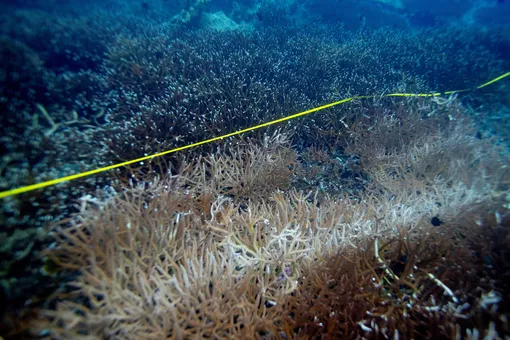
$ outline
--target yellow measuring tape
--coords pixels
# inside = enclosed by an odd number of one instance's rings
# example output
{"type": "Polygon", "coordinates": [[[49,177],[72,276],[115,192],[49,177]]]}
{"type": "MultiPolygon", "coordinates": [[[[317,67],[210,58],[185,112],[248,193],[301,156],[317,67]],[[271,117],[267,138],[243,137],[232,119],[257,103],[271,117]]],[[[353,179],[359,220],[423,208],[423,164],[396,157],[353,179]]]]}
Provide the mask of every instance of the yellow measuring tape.
{"type": "MultiPolygon", "coordinates": [[[[265,127],[283,122],[306,115],[357,99],[373,98],[379,96],[373,95],[366,96],[354,96],[324,105],[308,110],[244,129],[223,135],[158,153],[104,167],[67,176],[35,184],[0,192],[0,199],[43,188],[55,185],[61,183],[92,175],[136,163],[188,149],[238,135],[265,127]]],[[[422,94],[394,93],[382,95],[382,97],[436,97],[442,95],[446,95],[478,89],[485,87],[509,76],[510,72],[506,73],[472,89],[467,89],[443,92],[439,92],[422,94]]]]}

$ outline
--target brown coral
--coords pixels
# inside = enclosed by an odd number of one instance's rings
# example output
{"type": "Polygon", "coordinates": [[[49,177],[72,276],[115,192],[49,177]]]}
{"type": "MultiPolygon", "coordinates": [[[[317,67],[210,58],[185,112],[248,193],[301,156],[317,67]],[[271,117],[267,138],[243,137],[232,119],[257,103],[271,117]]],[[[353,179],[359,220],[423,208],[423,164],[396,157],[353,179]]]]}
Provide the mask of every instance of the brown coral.
{"type": "MultiPolygon", "coordinates": [[[[496,200],[485,191],[491,188],[477,185],[478,196],[458,189],[467,183],[453,185],[439,181],[425,181],[436,196],[411,194],[406,184],[375,196],[367,192],[361,200],[299,193],[295,191],[267,191],[279,183],[278,177],[265,176],[268,187],[262,192],[270,198],[263,200],[255,187],[246,192],[229,190],[248,171],[258,172],[257,162],[261,161],[267,172],[267,161],[278,155],[283,168],[287,163],[281,136],[276,136],[264,144],[225,147],[221,156],[187,161],[177,174],[136,186],[105,201],[83,198],[81,212],[64,227],[56,227],[58,246],[47,253],[62,269],[81,273],[55,296],[56,309],[41,309],[38,322],[29,327],[55,339],[113,337],[126,339],[211,337],[216,338],[262,338],[357,337],[444,338],[481,332],[491,334],[507,330],[509,325],[494,310],[508,295],[507,281],[492,268],[508,272],[508,256],[504,251],[508,238],[509,219],[502,209],[502,197],[496,200]],[[445,225],[440,228],[430,225],[431,210],[422,208],[428,201],[442,199],[445,225]],[[221,168],[239,176],[222,176],[221,168]],[[462,198],[458,201],[447,202],[453,197],[462,198]],[[497,215],[486,214],[490,209],[497,215]]],[[[462,160],[467,155],[457,153],[462,160]]]]}

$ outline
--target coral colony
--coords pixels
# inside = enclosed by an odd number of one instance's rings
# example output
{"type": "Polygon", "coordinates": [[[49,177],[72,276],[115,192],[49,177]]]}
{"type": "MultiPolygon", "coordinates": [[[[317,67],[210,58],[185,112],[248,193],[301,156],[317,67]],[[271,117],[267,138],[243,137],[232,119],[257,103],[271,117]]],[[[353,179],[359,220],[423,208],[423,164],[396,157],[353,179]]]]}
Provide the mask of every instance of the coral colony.
{"type": "Polygon", "coordinates": [[[380,1],[372,0],[248,1],[230,2],[218,0],[140,1],[103,0],[90,2],[22,0],[1,4],[0,37],[0,191],[26,186],[151,155],[258,125],[352,96],[371,95],[267,127],[82,178],[3,198],[0,216],[0,339],[506,339],[510,334],[510,76],[475,91],[471,89],[510,71],[510,4],[502,1],[380,1]],[[427,94],[442,91],[434,96],[384,96],[388,94],[427,94]]]}

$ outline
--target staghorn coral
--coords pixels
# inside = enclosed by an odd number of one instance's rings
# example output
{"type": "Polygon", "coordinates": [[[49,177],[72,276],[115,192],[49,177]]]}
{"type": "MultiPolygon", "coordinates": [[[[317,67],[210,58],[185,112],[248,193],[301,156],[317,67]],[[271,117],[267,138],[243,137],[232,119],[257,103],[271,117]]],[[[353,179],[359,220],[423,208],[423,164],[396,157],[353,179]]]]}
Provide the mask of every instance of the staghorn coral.
{"type": "MultiPolygon", "coordinates": [[[[445,237],[445,231],[422,226],[409,235],[402,229],[396,238],[381,237],[379,250],[381,255],[375,256],[374,243],[354,238],[350,229],[343,238],[337,222],[342,214],[332,217],[331,213],[339,204],[325,205],[324,209],[330,213],[323,215],[303,197],[296,196],[289,201],[283,196],[274,196],[276,206],[263,208],[251,206],[248,211],[239,213],[233,205],[221,199],[211,204],[211,219],[204,223],[196,212],[191,212],[185,202],[194,200],[167,190],[168,182],[150,189],[158,198],[148,202],[146,190],[130,192],[130,197],[88,208],[81,217],[91,214],[74,227],[61,230],[62,244],[54,259],[66,269],[81,270],[82,274],[72,285],[76,290],[63,294],[56,311],[47,310],[42,313],[51,323],[42,323],[43,333],[55,338],[81,338],[105,335],[125,338],[214,336],[255,338],[262,333],[271,338],[299,336],[325,333],[336,337],[358,334],[393,334],[404,313],[407,329],[400,323],[398,329],[402,337],[423,334],[425,326],[436,325],[442,326],[430,329],[438,335],[450,334],[456,322],[463,326],[456,331],[463,332],[468,326],[483,329],[488,325],[465,322],[469,307],[472,314],[486,314],[482,308],[483,296],[495,287],[487,285],[468,274],[466,283],[479,285],[480,293],[453,279],[462,277],[478,266],[484,267],[482,260],[473,259],[466,247],[467,241],[459,242],[456,228],[447,229],[452,235],[445,237]],[[85,300],[85,304],[72,302],[75,295],[85,300]],[[348,239],[357,249],[345,245],[348,239]],[[467,301],[479,301],[466,306],[467,301]],[[447,248],[448,256],[441,257],[447,248]]],[[[344,214],[350,210],[343,204],[344,221],[344,228],[354,221],[344,214]]],[[[476,235],[478,226],[472,221],[470,235],[476,235]]],[[[474,236],[467,239],[483,246],[474,236]]],[[[368,226],[361,221],[360,228],[368,226]]]]}
{"type": "MultiPolygon", "coordinates": [[[[497,314],[507,314],[509,309],[502,304],[509,299],[509,288],[505,273],[502,277],[492,266],[498,266],[500,270],[508,270],[508,255],[504,259],[497,253],[501,250],[487,252],[489,257],[474,253],[477,246],[490,247],[491,240],[498,232],[476,224],[477,215],[471,215],[439,229],[428,226],[420,226],[411,230],[398,229],[397,235],[386,238],[370,238],[359,243],[356,248],[344,249],[304,270],[305,274],[296,292],[285,301],[287,328],[292,336],[298,338],[324,337],[347,338],[362,336],[369,339],[381,337],[388,338],[437,338],[468,337],[475,332],[496,337],[495,327],[499,328],[501,334],[509,331],[509,324],[504,319],[498,319],[497,314]],[[480,232],[487,238],[481,241],[480,232]],[[491,259],[491,264],[487,266],[487,258],[491,259]]],[[[504,229],[503,234],[508,235],[509,227],[506,222],[496,228],[504,229]]]]}
{"type": "Polygon", "coordinates": [[[251,143],[247,145],[225,146],[204,160],[208,163],[204,167],[204,171],[210,179],[208,186],[212,191],[232,196],[236,199],[245,199],[260,200],[267,197],[276,190],[289,190],[295,173],[298,167],[297,154],[291,147],[287,136],[276,133],[271,137],[267,136],[261,146],[251,143]]]}
{"type": "MultiPolygon", "coordinates": [[[[290,199],[300,209],[295,211],[281,194],[275,196],[275,204],[253,205],[245,212],[239,212],[237,207],[221,196],[204,203],[204,196],[194,197],[193,190],[181,188],[194,178],[189,172],[187,178],[173,177],[164,182],[134,189],[124,195],[103,203],[83,199],[83,213],[91,216],[73,226],[56,230],[63,244],[52,255],[53,260],[64,269],[82,271],[78,281],[72,284],[73,290],[65,295],[76,296],[86,304],[82,306],[70,300],[59,303],[56,312],[48,311],[43,313],[52,324],[44,324],[45,333],[57,338],[78,337],[86,330],[87,335],[104,334],[126,338],[169,336],[238,336],[272,330],[276,332],[278,320],[265,304],[276,300],[285,291],[292,291],[294,286],[291,276],[297,275],[283,269],[292,267],[297,259],[305,257],[305,252],[313,252],[312,244],[307,245],[305,234],[306,229],[293,221],[296,212],[298,220],[308,224],[333,223],[332,215],[316,213],[315,219],[309,217],[311,205],[301,196],[297,195],[290,199]],[[278,221],[265,221],[272,214],[278,221]],[[109,227],[113,224],[117,226],[114,231],[109,227]],[[116,255],[120,252],[124,254],[120,259],[116,255]]],[[[332,236],[317,230],[324,238],[332,236]]],[[[318,248],[324,241],[315,240],[318,248]]],[[[198,170],[194,177],[201,178],[198,170]]]]}
{"type": "MultiPolygon", "coordinates": [[[[276,191],[267,199],[236,201],[222,195],[232,182],[231,177],[214,177],[214,167],[226,166],[231,174],[246,173],[255,157],[272,149],[269,142],[263,147],[246,145],[246,155],[238,146],[224,147],[221,161],[203,158],[184,160],[176,174],[151,183],[141,183],[105,201],[84,196],[79,214],[66,225],[61,224],[54,230],[59,245],[47,254],[62,270],[80,273],[55,296],[55,308],[41,309],[38,323],[32,320],[29,327],[51,338],[146,337],[288,338],[323,335],[334,336],[375,336],[427,337],[478,332],[504,332],[509,326],[490,307],[506,300],[508,287],[492,268],[507,268],[508,216],[503,207],[502,196],[495,198],[489,194],[493,189],[506,190],[502,182],[494,182],[498,167],[483,162],[467,171],[489,170],[486,177],[479,180],[497,184],[491,187],[462,175],[456,184],[435,180],[435,171],[424,172],[419,192],[409,191],[408,183],[400,181],[381,195],[368,192],[355,199],[276,191]],[[446,225],[440,228],[430,225],[430,218],[440,209],[446,225]],[[495,212],[496,218],[486,218],[488,210],[495,212]],[[503,236],[500,242],[491,245],[496,235],[503,236]]],[[[463,153],[454,153],[459,159],[445,164],[445,171],[458,171],[458,162],[478,156],[477,148],[469,148],[463,153]]],[[[461,130],[452,129],[455,134],[437,136],[442,143],[459,138],[461,130]]],[[[286,139],[276,136],[271,139],[276,146],[286,139]]],[[[395,174],[406,175],[405,168],[394,168],[395,174]]],[[[375,178],[378,186],[386,183],[375,178]]],[[[416,144],[425,137],[417,136],[416,144]]]]}
{"type": "MultiPolygon", "coordinates": [[[[169,147],[230,132],[354,94],[376,94],[395,90],[410,92],[427,92],[434,89],[462,88],[487,79],[504,69],[505,62],[499,58],[492,46],[498,39],[495,32],[475,33],[470,36],[452,29],[444,31],[429,31],[410,35],[387,28],[361,35],[347,32],[340,27],[333,28],[317,26],[305,32],[291,25],[279,31],[269,28],[248,32],[177,31],[170,35],[152,26],[145,36],[138,36],[132,33],[117,36],[111,45],[105,62],[112,104],[107,117],[113,122],[107,126],[116,133],[105,138],[107,158],[126,160],[135,155],[161,151],[161,142],[169,147]],[[151,118],[153,126],[168,126],[168,121],[175,121],[179,129],[158,129],[147,125],[147,117],[151,118]],[[449,54],[438,47],[450,45],[449,36],[456,54],[449,54]],[[452,64],[463,77],[451,78],[452,64]],[[474,37],[477,42],[461,43],[474,37]],[[450,59],[451,55],[463,55],[457,59],[450,59]],[[170,142],[174,138],[180,138],[178,143],[170,142]],[[128,129],[134,134],[120,133],[128,129]],[[487,50],[495,52],[489,58],[487,50]],[[414,51],[422,52],[418,58],[414,51]],[[130,138],[133,134],[142,138],[130,138]],[[485,42],[479,46],[478,40],[485,42]]],[[[332,137],[345,129],[339,117],[350,118],[349,104],[315,115],[309,125],[301,120],[289,123],[289,129],[300,130],[300,137],[292,141],[300,147],[336,142],[332,137]]]]}
{"type": "MultiPolygon", "coordinates": [[[[1,157],[9,165],[2,168],[1,187],[30,184],[163,150],[269,120],[351,94],[380,93],[392,89],[422,91],[470,86],[500,72],[507,64],[497,47],[503,35],[491,29],[464,31],[449,28],[428,30],[411,35],[391,29],[370,32],[348,33],[343,28],[317,25],[305,29],[293,24],[283,30],[264,29],[253,32],[183,32],[169,28],[165,11],[136,12],[129,4],[114,1],[115,11],[86,3],[87,8],[66,5],[52,13],[27,9],[7,13],[0,24],[3,58],[7,60],[0,68],[3,82],[1,157]],[[43,118],[35,103],[44,105],[54,124],[43,118]],[[56,131],[50,126],[72,120],[92,124],[61,124],[56,131]],[[453,68],[460,75],[451,77],[453,68]],[[51,132],[51,139],[43,135],[51,132]]],[[[167,174],[178,161],[170,157],[138,165],[123,173],[115,172],[3,201],[1,218],[7,247],[2,250],[2,274],[7,282],[1,295],[10,311],[19,306],[41,302],[32,295],[48,284],[55,284],[52,278],[40,273],[42,262],[38,249],[48,246],[48,241],[33,240],[29,235],[43,235],[46,224],[68,217],[74,210],[75,199],[117,179],[124,186],[128,186],[133,174],[140,174],[139,182],[167,174]]],[[[298,120],[288,125],[288,129],[299,131],[293,138],[294,151],[282,149],[274,154],[290,157],[308,147],[344,148],[346,139],[338,138],[344,132],[348,139],[350,126],[372,105],[386,114],[395,109],[392,105],[373,103],[353,112],[350,105],[328,110],[309,119],[298,120]]],[[[378,179],[388,195],[373,203],[382,209],[393,209],[404,216],[406,224],[416,223],[415,218],[429,217],[438,210],[428,210],[425,216],[408,208],[391,206],[393,197],[399,190],[399,181],[384,179],[382,174],[378,179]]],[[[262,201],[262,193],[272,193],[273,183],[261,181],[258,175],[249,190],[222,193],[262,201]]],[[[467,189],[454,191],[455,208],[493,196],[467,189]]],[[[323,170],[324,188],[351,193],[351,186],[335,184],[338,167],[334,164],[323,170]]],[[[273,177],[281,184],[274,187],[284,189],[293,186],[284,162],[276,162],[283,171],[273,177]]],[[[197,195],[201,207],[216,196],[205,190],[197,195]]],[[[499,97],[483,95],[478,102],[495,102],[499,97]]],[[[440,201],[450,202],[447,190],[441,192],[440,201]]],[[[238,170],[232,183],[237,184],[244,170],[238,170]]],[[[197,153],[209,153],[213,148],[202,147],[197,153]]],[[[319,184],[308,179],[307,190],[319,184]]],[[[358,190],[365,188],[365,180],[357,182],[358,190]]],[[[332,150],[330,156],[344,156],[337,150],[332,150]]],[[[497,191],[497,197],[505,197],[505,191],[497,191]]],[[[263,133],[255,132],[252,136],[261,138],[263,133]]],[[[431,207],[434,198],[430,198],[426,206],[431,207]]],[[[222,188],[234,188],[230,182],[222,188]]]]}
{"type": "Polygon", "coordinates": [[[358,154],[363,168],[373,181],[367,188],[388,199],[399,194],[406,194],[406,205],[412,205],[416,202],[421,202],[422,209],[432,215],[437,214],[455,215],[467,200],[474,203],[489,200],[499,192],[508,190],[509,173],[507,167],[510,161],[504,148],[495,146],[491,140],[477,138],[475,126],[470,118],[463,114],[464,110],[456,100],[442,102],[440,98],[438,106],[433,102],[425,110],[428,114],[422,118],[420,108],[407,110],[403,113],[398,111],[390,115],[376,116],[372,118],[364,117],[352,130],[352,139],[347,147],[347,152],[358,154]],[[365,133],[370,129],[370,134],[365,133]]]}

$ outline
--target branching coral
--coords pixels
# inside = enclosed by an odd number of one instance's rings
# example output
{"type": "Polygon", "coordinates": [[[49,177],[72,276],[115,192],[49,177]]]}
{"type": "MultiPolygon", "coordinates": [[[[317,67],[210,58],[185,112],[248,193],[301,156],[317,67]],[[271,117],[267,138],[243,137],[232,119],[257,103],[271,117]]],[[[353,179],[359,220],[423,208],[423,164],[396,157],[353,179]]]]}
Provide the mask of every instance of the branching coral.
{"type": "Polygon", "coordinates": [[[267,137],[261,145],[251,144],[247,146],[239,145],[235,147],[224,146],[211,156],[204,159],[207,164],[203,168],[206,176],[210,178],[210,185],[212,190],[228,195],[231,195],[237,199],[254,199],[259,200],[270,195],[274,191],[278,189],[289,189],[294,173],[298,166],[297,159],[297,153],[292,149],[286,136],[275,134],[272,138],[267,137]]]}
{"type": "Polygon", "coordinates": [[[505,183],[509,175],[507,168],[510,161],[504,149],[493,144],[491,140],[478,138],[472,121],[466,116],[462,107],[454,101],[438,101],[428,104],[425,108],[414,100],[405,111],[398,110],[391,114],[372,117],[368,114],[353,125],[351,139],[347,147],[347,152],[359,155],[362,166],[372,181],[368,189],[377,194],[383,205],[390,204],[394,197],[399,196],[403,205],[399,207],[395,206],[395,210],[400,212],[394,217],[397,219],[407,215],[407,221],[418,221],[421,217],[413,214],[454,216],[465,207],[490,200],[494,193],[509,190],[505,183]],[[410,214],[409,206],[421,206],[420,210],[410,214]],[[427,111],[429,115],[422,114],[427,111]]]}
{"type": "Polygon", "coordinates": [[[342,231],[337,227],[342,215],[330,216],[333,211],[347,213],[349,206],[335,204],[322,206],[329,213],[325,215],[305,197],[298,195],[288,200],[280,194],[274,197],[275,207],[250,206],[244,213],[222,199],[211,204],[212,218],[204,223],[201,217],[189,210],[188,203],[193,204],[192,195],[163,190],[177,184],[166,182],[146,189],[132,191],[128,197],[95,207],[84,205],[83,218],[76,226],[61,231],[62,243],[54,258],[62,267],[81,271],[82,275],[71,285],[75,288],[54,311],[45,311],[44,333],[60,338],[107,335],[125,338],[214,336],[255,338],[262,333],[273,338],[325,334],[337,337],[358,334],[392,336],[397,330],[401,337],[429,336],[465,331],[466,327],[485,327],[464,321],[467,313],[486,313],[475,304],[467,305],[468,300],[490,303],[470,287],[474,283],[487,293],[490,287],[469,274],[472,267],[484,266],[484,259],[474,260],[467,247],[474,241],[478,246],[476,223],[463,230],[454,227],[447,232],[429,227],[421,227],[411,232],[401,229],[395,236],[357,240],[350,238],[357,248],[341,247],[333,235],[342,231]],[[459,243],[457,231],[469,238],[459,243]],[[85,304],[73,302],[85,299],[85,304]],[[268,221],[259,220],[264,215],[268,221]]]}
{"type": "MultiPolygon", "coordinates": [[[[49,253],[53,261],[65,270],[79,270],[81,274],[70,292],[62,292],[75,297],[58,304],[57,312],[48,311],[43,313],[51,324],[44,326],[55,338],[77,336],[87,328],[86,334],[110,334],[129,338],[175,334],[210,336],[238,336],[249,329],[255,334],[258,330],[277,334],[278,317],[273,317],[270,307],[286,294],[295,290],[300,264],[316,258],[317,251],[326,250],[343,242],[347,230],[362,227],[344,213],[344,203],[324,202],[318,211],[308,195],[275,193],[271,202],[234,204],[217,191],[208,196],[209,180],[204,177],[200,167],[189,167],[181,170],[181,174],[150,185],[140,186],[103,203],[83,198],[81,217],[68,226],[58,227],[55,234],[60,240],[59,247],[49,253]],[[228,311],[223,310],[226,303],[231,307],[228,311]],[[85,301],[81,307],[76,301],[85,301]],[[216,317],[226,313],[221,320],[216,317]]],[[[238,168],[230,171],[239,171],[249,165],[249,159],[231,163],[238,168]]]]}
{"type": "MultiPolygon", "coordinates": [[[[295,132],[292,143],[264,142],[262,129],[251,134],[255,144],[231,146],[235,139],[195,149],[182,160],[161,158],[139,164],[125,172],[111,172],[77,182],[4,201],[1,219],[11,241],[3,251],[11,277],[3,298],[16,298],[20,305],[37,300],[22,292],[26,284],[42,287],[37,265],[26,269],[13,259],[28,259],[27,252],[38,248],[16,228],[43,228],[48,222],[69,216],[75,198],[95,191],[113,178],[117,197],[93,207],[84,199],[82,211],[53,232],[58,241],[48,255],[64,269],[72,272],[56,299],[43,308],[43,333],[58,337],[192,337],[275,337],[302,332],[286,323],[281,301],[298,291],[300,284],[316,263],[325,263],[338,252],[352,253],[368,244],[356,259],[367,261],[378,275],[389,277],[388,288],[402,274],[389,275],[386,269],[392,270],[393,243],[385,247],[396,230],[421,229],[433,216],[445,225],[481,206],[499,216],[489,224],[495,226],[506,216],[500,206],[508,191],[508,172],[500,170],[507,162],[490,146],[455,127],[463,111],[455,98],[382,102],[379,98],[373,101],[355,102],[289,123],[284,128],[295,132]],[[302,151],[311,150],[328,149],[321,157],[326,166],[298,172],[300,162],[313,163],[302,151]],[[306,177],[306,189],[330,191],[319,195],[293,192],[296,176],[306,177]],[[337,180],[345,168],[361,179],[351,186],[337,180]],[[375,236],[382,255],[370,254],[375,236]],[[233,313],[220,307],[231,304],[233,313]],[[353,167],[345,165],[359,156],[353,167]],[[324,178],[312,180],[318,172],[324,178]]],[[[313,25],[305,30],[292,23],[250,32],[217,32],[174,29],[165,12],[145,8],[142,16],[129,4],[118,3],[117,11],[71,9],[73,13],[17,11],[1,22],[2,50],[7,58],[0,71],[4,76],[1,150],[5,153],[1,187],[29,184],[158,152],[251,126],[350,95],[385,93],[397,87],[399,91],[424,91],[466,87],[500,72],[504,66],[494,30],[479,32],[436,29],[411,35],[390,29],[352,34],[339,27],[313,25]],[[33,115],[35,102],[48,109],[33,115]],[[464,78],[451,77],[453,68],[464,78]]],[[[446,276],[419,272],[436,291],[446,291],[436,279],[453,288],[446,276]]],[[[199,13],[205,1],[187,1],[184,22],[199,13]]],[[[277,13],[268,6],[261,19],[272,20],[277,13]]],[[[479,246],[480,252],[488,253],[489,246],[479,246]]],[[[495,298],[485,290],[487,302],[495,298]]],[[[368,265],[360,273],[370,274],[368,265]]]]}
{"type": "MultiPolygon", "coordinates": [[[[488,243],[476,241],[480,228],[472,224],[464,229],[464,240],[459,239],[457,234],[460,230],[452,226],[444,232],[427,226],[418,232],[399,229],[399,233],[377,246],[378,237],[358,244],[358,250],[347,249],[314,265],[307,271],[295,294],[286,300],[289,335],[299,337],[331,336],[341,338],[360,336],[371,338],[382,336],[386,338],[431,338],[456,336],[464,336],[479,327],[488,334],[497,323],[505,332],[509,323],[500,324],[492,313],[481,307],[484,301],[491,300],[479,291],[489,292],[491,288],[486,280],[494,275],[482,258],[473,258],[469,248],[473,240],[479,245],[488,243]],[[476,316],[489,318],[483,327],[476,316]],[[471,275],[477,271],[482,271],[485,279],[471,275]]],[[[508,294],[508,287],[500,277],[497,282],[501,284],[498,294],[508,294]]],[[[497,305],[501,300],[497,298],[491,301],[497,305]]],[[[504,227],[508,233],[508,225],[504,227]]]]}
{"type": "MultiPolygon", "coordinates": [[[[229,177],[215,177],[210,169],[228,164],[229,173],[244,173],[259,155],[273,154],[285,139],[275,136],[270,144],[224,147],[221,162],[213,157],[200,165],[188,160],[178,173],[150,183],[142,183],[105,201],[83,198],[79,216],[54,229],[59,245],[46,254],[63,270],[80,272],[78,276],[56,296],[56,309],[42,309],[38,323],[31,323],[31,328],[55,338],[93,338],[107,336],[127,338],[194,337],[292,338],[325,335],[336,337],[371,336],[429,337],[450,334],[466,334],[474,329],[499,331],[509,327],[484,306],[495,305],[502,301],[488,295],[500,296],[509,289],[490,267],[508,268],[502,242],[491,248],[491,240],[501,231],[507,241],[509,218],[501,208],[502,204],[482,195],[482,201],[476,196],[462,195],[462,200],[450,205],[447,199],[443,207],[458,212],[445,221],[446,228],[435,227],[429,224],[429,211],[423,208],[423,199],[411,198],[406,186],[395,187],[391,199],[366,193],[361,200],[291,192],[274,191],[268,199],[241,199],[244,195],[224,197],[226,183],[237,183],[229,177]],[[485,214],[481,210],[499,209],[495,219],[481,219],[493,227],[481,238],[478,222],[485,214]],[[483,322],[469,315],[483,315],[483,322]]],[[[430,182],[439,197],[457,189],[443,182],[430,182]]]]}

